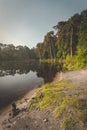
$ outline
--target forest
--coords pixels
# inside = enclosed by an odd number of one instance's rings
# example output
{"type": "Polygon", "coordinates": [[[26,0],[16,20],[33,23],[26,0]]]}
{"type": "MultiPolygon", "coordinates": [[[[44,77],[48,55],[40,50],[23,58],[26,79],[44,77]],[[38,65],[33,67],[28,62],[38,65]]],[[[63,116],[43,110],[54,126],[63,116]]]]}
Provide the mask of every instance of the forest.
{"type": "Polygon", "coordinates": [[[12,44],[8,44],[10,45],[0,43],[0,60],[28,60],[37,59],[41,61],[49,60],[52,61],[53,59],[58,62],[62,63],[64,68],[71,70],[86,67],[87,65],[87,10],[83,10],[79,15],[78,13],[74,15],[66,21],[62,21],[58,22],[58,24],[54,26],[52,31],[48,32],[47,33],[44,37],[44,38],[43,42],[41,42],[37,43],[36,47],[30,49],[26,46],[18,46],[16,47],[12,44]]]}

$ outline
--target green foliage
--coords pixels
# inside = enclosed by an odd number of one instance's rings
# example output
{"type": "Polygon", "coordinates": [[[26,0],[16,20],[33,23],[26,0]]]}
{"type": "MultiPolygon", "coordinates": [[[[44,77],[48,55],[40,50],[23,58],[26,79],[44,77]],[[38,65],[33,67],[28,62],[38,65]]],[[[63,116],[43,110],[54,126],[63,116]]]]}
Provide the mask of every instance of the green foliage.
{"type": "Polygon", "coordinates": [[[57,31],[56,32],[55,36],[53,31],[48,32],[44,38],[44,40],[42,44],[43,46],[43,51],[40,50],[38,46],[39,54],[40,54],[39,58],[42,57],[42,59],[49,59],[56,58],[63,63],[64,63],[64,67],[69,70],[78,69],[82,68],[87,66],[87,10],[85,10],[80,13],[82,14],[76,14],[66,21],[61,21],[53,28],[57,31]],[[42,54],[44,56],[41,56],[41,52],[42,54]]]}
{"type": "Polygon", "coordinates": [[[78,50],[77,55],[72,57],[68,55],[66,58],[65,62],[63,67],[69,70],[72,70],[79,69],[83,68],[87,66],[87,47],[80,46],[82,47],[78,46],[78,50]]]}
{"type": "Polygon", "coordinates": [[[61,49],[57,51],[56,57],[58,58],[62,58],[62,50],[61,49]]]}
{"type": "Polygon", "coordinates": [[[77,58],[77,62],[76,62],[79,68],[83,68],[83,67],[87,66],[87,45],[86,47],[82,46],[80,46],[78,47],[77,58]]]}
{"type": "Polygon", "coordinates": [[[71,70],[77,69],[76,62],[76,57],[74,57],[76,56],[72,57],[69,55],[67,55],[65,62],[63,67],[66,69],[71,70]]]}
{"type": "Polygon", "coordinates": [[[35,50],[31,49],[31,51],[27,46],[23,46],[25,47],[19,45],[19,46],[16,47],[12,44],[8,44],[8,45],[0,43],[0,60],[25,60],[36,59],[36,57],[35,50]]]}

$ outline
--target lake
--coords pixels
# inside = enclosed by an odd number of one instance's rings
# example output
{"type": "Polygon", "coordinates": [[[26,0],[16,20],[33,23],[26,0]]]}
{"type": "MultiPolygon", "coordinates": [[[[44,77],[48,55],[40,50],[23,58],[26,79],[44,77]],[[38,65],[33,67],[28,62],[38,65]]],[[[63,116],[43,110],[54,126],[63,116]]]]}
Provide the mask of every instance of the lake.
{"type": "Polygon", "coordinates": [[[56,72],[60,71],[60,66],[59,66],[55,64],[42,63],[36,62],[12,62],[8,61],[10,62],[0,62],[0,110],[4,108],[8,105],[14,101],[18,100],[21,97],[29,91],[34,88],[40,87],[42,84],[52,81],[52,80],[54,77],[56,73],[56,72]]]}

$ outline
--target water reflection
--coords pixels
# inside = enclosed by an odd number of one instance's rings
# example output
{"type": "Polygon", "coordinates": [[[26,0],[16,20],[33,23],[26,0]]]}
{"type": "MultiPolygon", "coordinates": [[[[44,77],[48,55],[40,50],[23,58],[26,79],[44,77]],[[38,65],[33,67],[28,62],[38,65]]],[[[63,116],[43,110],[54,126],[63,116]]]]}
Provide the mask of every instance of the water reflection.
{"type": "Polygon", "coordinates": [[[0,65],[0,77],[2,77],[10,75],[14,76],[16,74],[20,74],[20,75],[29,73],[30,71],[37,72],[37,76],[40,77],[44,78],[44,81],[47,82],[52,80],[54,76],[57,71],[60,71],[61,67],[60,65],[56,64],[43,63],[35,62],[1,62],[0,65]]]}
{"type": "Polygon", "coordinates": [[[33,62],[1,62],[0,65],[0,110],[3,107],[7,106],[10,103],[14,100],[16,100],[20,97],[26,93],[31,89],[39,86],[47,82],[50,82],[54,77],[57,71],[60,71],[61,66],[59,65],[53,64],[33,62]]]}

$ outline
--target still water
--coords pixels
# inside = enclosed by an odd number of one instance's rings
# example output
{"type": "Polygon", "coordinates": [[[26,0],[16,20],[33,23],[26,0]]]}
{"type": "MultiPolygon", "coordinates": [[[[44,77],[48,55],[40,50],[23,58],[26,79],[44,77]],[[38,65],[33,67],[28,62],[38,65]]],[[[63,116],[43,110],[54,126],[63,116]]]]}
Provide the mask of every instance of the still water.
{"type": "Polygon", "coordinates": [[[29,91],[34,88],[40,87],[42,84],[52,81],[52,80],[54,77],[57,71],[60,71],[60,66],[59,66],[55,64],[41,63],[43,64],[36,62],[0,62],[0,111],[3,107],[4,108],[13,101],[14,101],[18,99],[23,96],[23,95],[29,91]]]}

